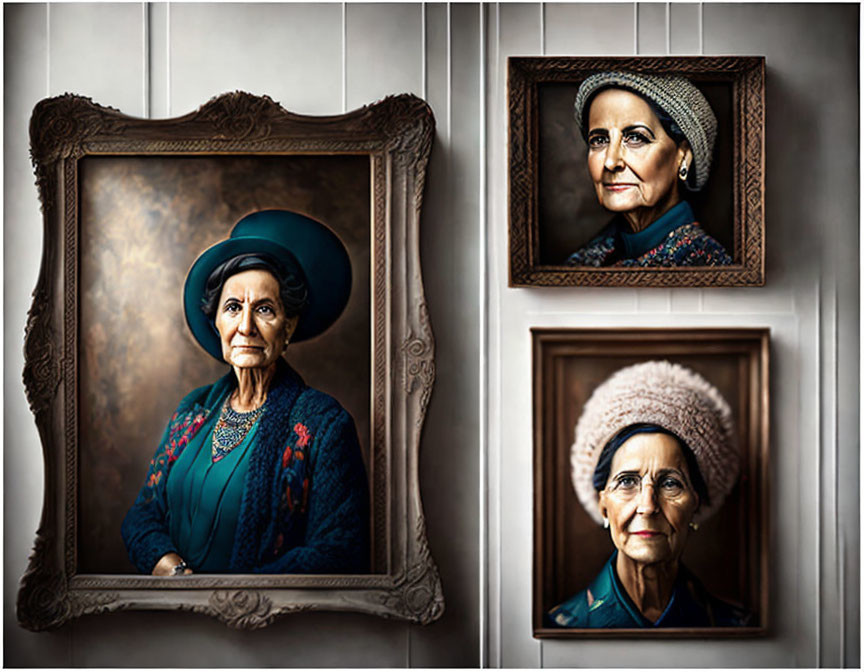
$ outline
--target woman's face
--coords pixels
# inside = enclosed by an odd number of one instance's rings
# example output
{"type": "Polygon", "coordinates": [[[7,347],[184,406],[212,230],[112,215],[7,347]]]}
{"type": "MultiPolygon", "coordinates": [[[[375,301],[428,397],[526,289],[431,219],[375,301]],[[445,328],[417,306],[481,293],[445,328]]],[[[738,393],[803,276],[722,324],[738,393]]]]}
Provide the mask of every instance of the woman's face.
{"type": "Polygon", "coordinates": [[[640,433],[628,438],[614,454],[606,487],[600,494],[600,511],[609,521],[613,543],[619,551],[635,562],[645,564],[663,563],[677,560],[683,551],[687,537],[689,524],[699,504],[680,445],[674,437],[660,433],[640,433]]]}
{"type": "Polygon", "coordinates": [[[279,294],[279,284],[275,277],[267,271],[258,269],[240,272],[228,278],[223,286],[214,322],[221,338],[223,359],[236,368],[266,368],[275,363],[284,350],[288,339],[296,327],[298,317],[286,318],[279,294]]]}
{"type": "Polygon", "coordinates": [[[608,89],[599,93],[593,100],[589,109],[588,136],[588,167],[600,204],[612,212],[628,212],[643,208],[655,210],[657,217],[678,202],[676,183],[679,168],[686,157],[689,168],[691,153],[686,141],[679,147],[666,133],[659,120],[646,102],[636,94],[622,89],[608,89]]]}

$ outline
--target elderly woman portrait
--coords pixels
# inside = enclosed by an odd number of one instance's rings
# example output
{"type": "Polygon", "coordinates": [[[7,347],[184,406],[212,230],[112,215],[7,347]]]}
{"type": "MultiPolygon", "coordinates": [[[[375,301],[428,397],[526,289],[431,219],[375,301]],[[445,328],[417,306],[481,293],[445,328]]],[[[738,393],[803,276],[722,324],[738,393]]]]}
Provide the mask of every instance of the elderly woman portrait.
{"type": "Polygon", "coordinates": [[[681,76],[647,75],[625,72],[602,72],[590,76],[582,82],[575,99],[575,121],[587,147],[587,169],[599,204],[612,215],[611,221],[581,248],[568,255],[566,263],[573,266],[604,267],[648,267],[719,266],[731,264],[733,260],[722,245],[701,228],[688,199],[689,195],[702,190],[708,181],[717,131],[717,119],[704,95],[687,79],[681,76]]]}
{"type": "Polygon", "coordinates": [[[621,369],[596,388],[584,407],[576,427],[576,438],[571,450],[572,482],[580,503],[595,522],[607,529],[616,550],[589,585],[545,614],[547,628],[592,628],[737,627],[748,625],[751,618],[745,609],[713,597],[680,560],[684,549],[698,533],[699,524],[715,514],[738,479],[739,459],[730,407],[715,387],[690,369],[665,361],[650,361],[621,369]]]}
{"type": "Polygon", "coordinates": [[[235,225],[229,238],[205,250],[189,269],[183,291],[184,311],[189,330],[204,352],[230,367],[221,380],[194,390],[164,390],[181,399],[157,446],[142,488],[122,523],[122,535],[131,561],[141,573],[163,576],[197,573],[361,573],[369,571],[369,500],[367,479],[353,419],[334,398],[307,386],[282,356],[290,344],[317,336],[337,320],[347,302],[351,287],[351,268],[347,252],[338,237],[317,221],[291,211],[265,210],[246,216],[235,225]]]}

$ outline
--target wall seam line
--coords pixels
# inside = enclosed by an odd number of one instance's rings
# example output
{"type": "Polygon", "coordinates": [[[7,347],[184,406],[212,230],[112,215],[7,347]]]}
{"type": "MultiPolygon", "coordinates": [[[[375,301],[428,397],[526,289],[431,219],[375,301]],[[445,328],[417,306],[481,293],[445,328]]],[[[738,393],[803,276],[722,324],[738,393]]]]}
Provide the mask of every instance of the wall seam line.
{"type": "Polygon", "coordinates": [[[448,188],[450,181],[450,177],[449,173],[450,169],[449,162],[450,158],[452,131],[451,125],[452,119],[452,43],[451,39],[452,13],[451,3],[447,1],[446,8],[446,80],[447,102],[446,110],[447,130],[448,173],[448,188]]]}
{"type": "Polygon", "coordinates": [[[50,96],[51,87],[50,72],[51,50],[50,45],[51,41],[50,16],[51,2],[46,3],[46,12],[45,16],[46,28],[46,62],[45,71],[46,97],[50,96]]]}
{"type": "Polygon", "coordinates": [[[342,58],[341,62],[342,66],[342,113],[347,113],[347,6],[346,2],[341,2],[341,40],[342,58]]]}
{"type": "MultiPolygon", "coordinates": [[[[839,305],[837,280],[835,275],[830,271],[832,279],[832,304],[833,314],[832,327],[833,331],[832,346],[833,408],[832,419],[833,428],[832,437],[833,459],[832,472],[833,494],[833,547],[835,559],[835,578],[834,582],[838,597],[840,626],[839,631],[841,644],[840,649],[840,656],[842,661],[844,620],[843,603],[842,605],[843,583],[839,582],[842,572],[842,557],[839,552],[840,546],[840,540],[839,467],[840,452],[839,447],[839,405],[840,401],[839,376],[839,305]]],[[[836,240],[832,246],[836,249],[836,240]]],[[[835,253],[835,260],[840,256],[835,253]]],[[[828,266],[833,269],[833,264],[828,266]]]]}
{"type": "MultiPolygon", "coordinates": [[[[496,655],[495,666],[500,669],[502,657],[502,607],[501,590],[502,586],[501,575],[501,555],[503,548],[501,530],[501,502],[500,493],[501,471],[500,446],[495,460],[496,476],[496,497],[495,518],[496,540],[496,612],[495,627],[496,655]]],[[[501,414],[501,370],[500,323],[501,306],[500,289],[496,291],[496,300],[495,311],[498,334],[496,341],[498,349],[496,367],[497,376],[496,409],[495,417],[500,420],[501,414]]],[[[502,101],[499,90],[501,50],[501,19],[500,2],[495,2],[496,27],[495,46],[495,73],[494,84],[496,96],[496,106],[500,102],[506,103],[506,99],[502,101]]],[[[496,115],[493,125],[497,137],[498,124],[496,115]]]]}
{"type": "Polygon", "coordinates": [[[480,450],[479,481],[479,523],[480,531],[479,583],[480,590],[479,615],[479,665],[482,670],[487,666],[488,592],[487,576],[488,556],[488,519],[488,444],[486,423],[488,422],[487,395],[488,322],[487,233],[487,220],[486,199],[488,195],[486,163],[487,149],[486,144],[486,80],[485,61],[487,42],[485,18],[486,12],[484,3],[478,3],[479,34],[480,42],[478,51],[480,108],[479,129],[479,243],[480,328],[479,387],[479,446],[480,450]]]}
{"type": "Polygon", "coordinates": [[[671,9],[670,4],[671,4],[668,0],[665,4],[666,40],[666,54],[669,55],[671,54],[671,9]]]}
{"type": "Polygon", "coordinates": [[[428,97],[427,70],[428,68],[427,25],[427,4],[424,0],[421,4],[421,86],[422,96],[425,102],[428,97]]]}
{"type": "Polygon", "coordinates": [[[546,56],[546,3],[541,1],[539,6],[540,12],[540,48],[541,56],[546,56]]]}
{"type": "Polygon", "coordinates": [[[634,22],[633,43],[634,55],[638,55],[639,51],[638,26],[639,22],[638,13],[638,2],[633,2],[633,18],[634,22]]]}
{"type": "MultiPolygon", "coordinates": [[[[817,457],[816,470],[816,501],[821,501],[823,470],[823,457],[821,448],[823,440],[824,422],[822,407],[824,396],[821,377],[822,365],[823,360],[821,331],[823,319],[823,308],[821,298],[822,287],[821,278],[817,277],[816,282],[816,298],[817,306],[816,311],[817,323],[815,328],[816,344],[816,383],[818,400],[816,406],[816,425],[818,429],[818,443],[820,448],[816,453],[817,457]]],[[[816,605],[815,662],[817,667],[821,665],[821,641],[822,619],[821,589],[823,584],[821,566],[821,560],[823,543],[822,522],[822,513],[820,509],[815,517],[817,542],[815,555],[816,565],[816,582],[815,601],[816,605]]],[[[799,519],[801,502],[799,498],[799,519]]]]}
{"type": "Polygon", "coordinates": [[[143,71],[142,84],[142,95],[143,115],[146,119],[151,117],[150,89],[151,87],[151,69],[152,65],[151,60],[150,31],[150,14],[151,6],[149,2],[142,2],[142,48],[143,52],[142,59],[142,67],[143,71]]]}
{"type": "Polygon", "coordinates": [[[704,18],[703,14],[704,8],[704,3],[699,1],[698,10],[698,32],[699,40],[698,47],[700,55],[704,55],[704,18]]]}
{"type": "Polygon", "coordinates": [[[173,102],[171,96],[172,92],[171,85],[171,77],[172,73],[171,62],[171,2],[166,2],[166,24],[165,28],[166,36],[166,91],[167,113],[169,118],[173,116],[173,102]]]}

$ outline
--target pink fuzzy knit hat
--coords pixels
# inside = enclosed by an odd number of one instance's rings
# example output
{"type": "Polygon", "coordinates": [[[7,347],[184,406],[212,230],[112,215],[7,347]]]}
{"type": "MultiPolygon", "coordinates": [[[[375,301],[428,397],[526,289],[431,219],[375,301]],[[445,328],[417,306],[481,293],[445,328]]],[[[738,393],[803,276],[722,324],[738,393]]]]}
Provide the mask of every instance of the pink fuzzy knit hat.
{"type": "Polygon", "coordinates": [[[637,423],[649,423],[658,425],[680,437],[693,452],[708,490],[710,505],[702,504],[693,519],[697,521],[705,520],[715,513],[737,480],[740,458],[736,443],[730,408],[717,389],[694,371],[667,361],[650,361],[621,369],[598,386],[585,404],[575,431],[575,441],[571,449],[572,484],[582,505],[598,524],[602,523],[597,492],[593,486],[593,475],[600,455],[606,443],[624,428],[637,423]]]}

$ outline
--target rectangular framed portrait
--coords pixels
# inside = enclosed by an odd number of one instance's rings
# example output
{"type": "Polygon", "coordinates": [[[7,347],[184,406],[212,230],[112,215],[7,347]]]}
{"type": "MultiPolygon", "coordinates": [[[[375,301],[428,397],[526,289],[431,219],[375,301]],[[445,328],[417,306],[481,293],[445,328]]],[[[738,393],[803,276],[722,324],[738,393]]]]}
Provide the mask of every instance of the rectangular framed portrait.
{"type": "MultiPolygon", "coordinates": [[[[317,118],[291,114],[269,98],[237,92],[217,97],[185,117],[157,121],[136,119],[70,94],[38,103],[31,119],[31,144],[45,223],[42,267],[26,329],[24,383],[44,447],[46,483],[42,522],[18,598],[18,621],[33,631],[56,627],[79,615],[127,609],[165,609],[201,612],[237,628],[261,628],[282,614],[307,610],[357,611],[423,623],[437,619],[443,611],[441,584],[426,541],[417,470],[420,433],[434,378],[434,349],[419,264],[417,225],[435,121],[426,103],[410,95],[395,96],[345,115],[317,118]],[[223,357],[226,337],[217,321],[195,332],[193,315],[204,298],[183,289],[195,266],[229,240],[232,255],[263,252],[275,266],[253,271],[279,277],[278,302],[287,311],[292,276],[305,278],[304,307],[279,359],[258,424],[242,425],[217,400],[220,381],[235,381],[223,357]],[[201,555],[201,572],[156,577],[149,572],[164,535],[201,555]],[[237,222],[256,222],[240,243],[237,222]],[[195,444],[214,421],[212,443],[195,444]],[[205,569],[221,553],[221,569],[205,569]],[[233,488],[237,509],[224,504],[233,488]]],[[[266,323],[238,328],[247,350],[266,350],[266,323]]],[[[252,301],[250,310],[269,319],[266,304],[252,301]]],[[[238,274],[225,270],[221,287],[238,274]]]]}
{"type": "Polygon", "coordinates": [[[765,282],[764,179],[765,130],[764,57],[509,57],[508,64],[509,162],[509,286],[652,286],[656,287],[761,286],[765,282]]]}
{"type": "Polygon", "coordinates": [[[534,454],[533,636],[540,638],[595,637],[753,637],[768,633],[770,572],[769,551],[769,329],[546,329],[532,329],[534,454]]]}

